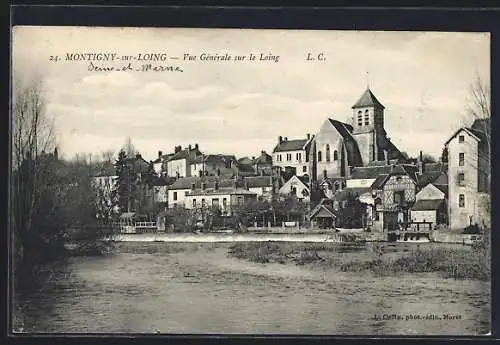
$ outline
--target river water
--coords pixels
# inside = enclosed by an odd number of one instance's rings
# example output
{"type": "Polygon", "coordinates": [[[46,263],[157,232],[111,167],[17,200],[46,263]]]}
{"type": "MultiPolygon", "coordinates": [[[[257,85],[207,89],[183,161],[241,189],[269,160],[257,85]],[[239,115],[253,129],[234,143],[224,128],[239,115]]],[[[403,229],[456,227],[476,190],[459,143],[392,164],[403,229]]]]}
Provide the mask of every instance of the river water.
{"type": "MultiPolygon", "coordinates": [[[[443,278],[436,274],[411,274],[386,277],[373,276],[370,272],[356,273],[344,273],[334,269],[278,264],[258,264],[227,257],[229,244],[207,244],[121,243],[112,257],[73,258],[51,265],[54,275],[42,289],[16,296],[14,313],[15,331],[34,333],[127,333],[296,334],[373,335],[479,335],[488,333],[490,328],[490,283],[471,280],[458,281],[443,278]],[[410,318],[416,315],[424,319],[419,321],[410,318]]],[[[367,257],[368,249],[352,252],[340,251],[334,255],[359,259],[367,257]]]]}

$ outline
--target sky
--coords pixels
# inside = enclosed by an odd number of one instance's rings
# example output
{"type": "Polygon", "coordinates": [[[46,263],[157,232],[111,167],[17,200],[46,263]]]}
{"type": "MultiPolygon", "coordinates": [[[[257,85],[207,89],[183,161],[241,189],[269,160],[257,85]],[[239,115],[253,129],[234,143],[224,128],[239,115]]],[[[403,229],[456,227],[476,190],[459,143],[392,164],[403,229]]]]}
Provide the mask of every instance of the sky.
{"type": "MultiPolygon", "coordinates": [[[[129,136],[137,150],[148,160],[155,160],[160,149],[164,153],[172,152],[176,145],[198,144],[202,152],[234,154],[238,157],[259,155],[262,149],[271,153],[280,135],[291,139],[304,139],[307,133],[315,134],[327,118],[351,122],[352,106],[368,86],[385,108],[385,128],[392,142],[402,151],[414,157],[421,150],[436,157],[440,156],[444,143],[456,129],[471,122],[464,111],[469,95],[469,87],[477,75],[490,82],[490,35],[485,33],[405,32],[208,29],[146,28],[15,27],[12,34],[12,56],[13,78],[29,81],[34,75],[43,80],[47,116],[54,119],[60,153],[69,159],[76,153],[99,153],[109,150],[117,152],[129,136]],[[165,53],[169,60],[150,62],[154,65],[179,67],[183,72],[148,72],[134,71],[147,62],[131,61],[132,71],[89,71],[89,61],[65,61],[68,53],[113,53],[138,57],[150,53],[165,53]],[[233,56],[229,61],[199,61],[202,53],[233,56]],[[276,61],[259,59],[261,53],[280,57],[276,61]],[[308,52],[315,58],[321,53],[325,60],[307,61],[308,52]],[[196,61],[183,61],[184,53],[197,56],[196,61]],[[244,61],[233,61],[236,55],[246,56],[244,61]],[[248,61],[250,52],[257,60],[248,61]]],[[[94,66],[128,66],[128,61],[95,61],[94,66]]]]}

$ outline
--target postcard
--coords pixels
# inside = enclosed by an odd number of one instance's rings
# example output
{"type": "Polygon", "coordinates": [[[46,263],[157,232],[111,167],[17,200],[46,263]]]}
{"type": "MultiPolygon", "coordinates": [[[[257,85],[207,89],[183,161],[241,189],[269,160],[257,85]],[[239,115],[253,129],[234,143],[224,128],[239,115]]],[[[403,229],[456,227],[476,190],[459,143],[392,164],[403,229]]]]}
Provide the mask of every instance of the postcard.
{"type": "Polygon", "coordinates": [[[34,334],[143,334],[392,335],[487,335],[491,329],[490,74],[490,33],[442,32],[98,27],[15,26],[12,31],[12,82],[10,208],[12,271],[12,332],[34,334]]]}

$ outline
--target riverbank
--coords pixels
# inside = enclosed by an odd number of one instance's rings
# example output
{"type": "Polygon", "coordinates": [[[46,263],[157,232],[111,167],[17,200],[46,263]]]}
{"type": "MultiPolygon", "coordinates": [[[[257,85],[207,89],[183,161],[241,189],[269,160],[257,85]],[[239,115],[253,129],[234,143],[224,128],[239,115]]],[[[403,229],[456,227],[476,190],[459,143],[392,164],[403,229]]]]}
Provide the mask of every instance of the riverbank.
{"type": "Polygon", "coordinates": [[[432,244],[423,247],[419,244],[414,244],[410,250],[395,256],[390,254],[395,245],[375,243],[371,244],[343,243],[338,247],[334,247],[328,244],[314,243],[257,243],[236,243],[231,246],[229,253],[233,257],[257,263],[272,263],[321,266],[335,268],[344,272],[363,272],[369,271],[379,276],[403,273],[421,273],[432,272],[441,274],[444,278],[469,279],[484,281],[490,281],[491,277],[490,258],[488,250],[476,247],[433,247],[432,244]],[[369,257],[362,260],[338,259],[338,256],[331,254],[340,250],[349,251],[363,250],[369,248],[369,257]]]}

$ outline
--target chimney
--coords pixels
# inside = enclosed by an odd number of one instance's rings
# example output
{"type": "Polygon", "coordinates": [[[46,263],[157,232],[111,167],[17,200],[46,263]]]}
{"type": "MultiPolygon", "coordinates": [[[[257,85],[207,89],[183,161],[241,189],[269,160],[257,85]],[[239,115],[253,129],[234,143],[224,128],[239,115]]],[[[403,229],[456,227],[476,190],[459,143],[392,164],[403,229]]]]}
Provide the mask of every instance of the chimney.
{"type": "Polygon", "coordinates": [[[422,174],[424,171],[424,169],[423,154],[421,150],[419,154],[418,166],[418,170],[419,174],[422,174]]]}
{"type": "Polygon", "coordinates": [[[191,190],[195,190],[196,184],[193,182],[191,185],[191,190]]]}
{"type": "Polygon", "coordinates": [[[196,151],[197,149],[198,151],[199,147],[197,143],[194,145],[196,151]]]}
{"type": "Polygon", "coordinates": [[[181,146],[175,146],[174,151],[174,153],[177,153],[181,151],[181,146]]]}
{"type": "Polygon", "coordinates": [[[158,151],[158,158],[161,158],[162,156],[162,151],[160,151],[162,150],[158,151]]]}
{"type": "Polygon", "coordinates": [[[191,145],[188,145],[187,149],[189,153],[191,150],[191,145]]]}
{"type": "Polygon", "coordinates": [[[136,159],[141,159],[142,158],[141,154],[137,153],[136,155],[136,159]]]}
{"type": "Polygon", "coordinates": [[[252,156],[252,160],[255,160],[255,156],[252,156]]]}
{"type": "Polygon", "coordinates": [[[308,133],[306,135],[308,141],[310,138],[310,133],[308,133]]]}
{"type": "Polygon", "coordinates": [[[278,138],[278,144],[281,144],[283,142],[283,138],[284,137],[280,136],[278,138]]]}

